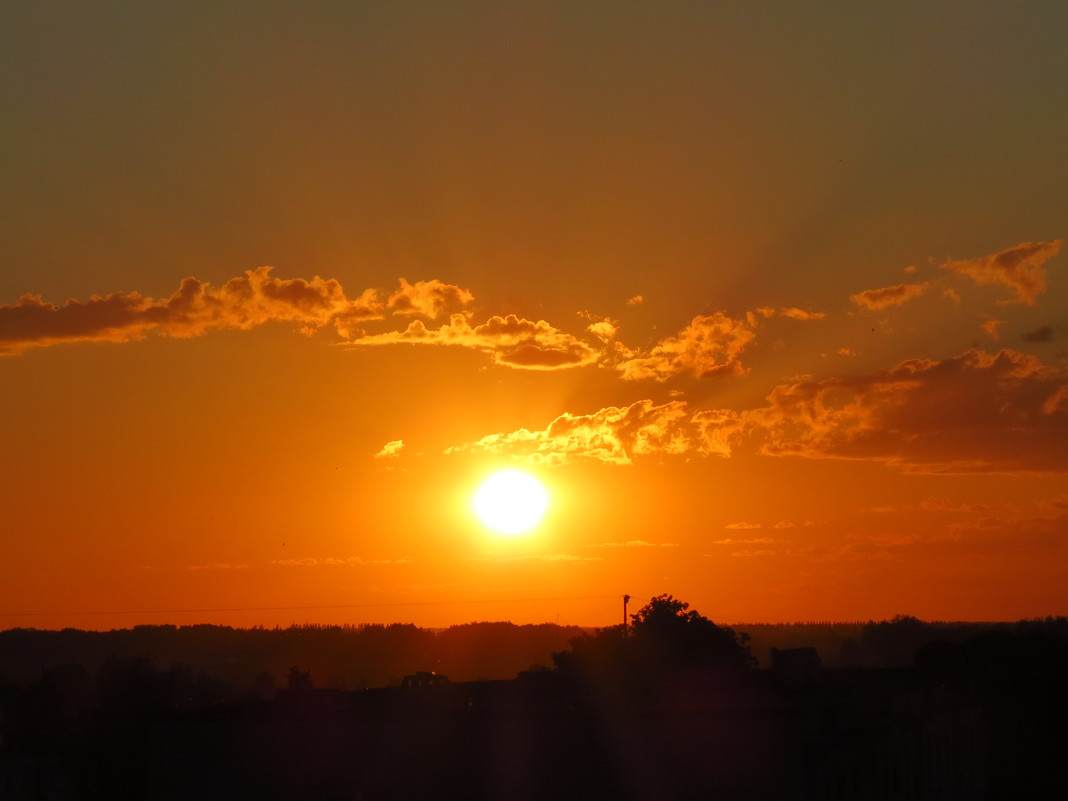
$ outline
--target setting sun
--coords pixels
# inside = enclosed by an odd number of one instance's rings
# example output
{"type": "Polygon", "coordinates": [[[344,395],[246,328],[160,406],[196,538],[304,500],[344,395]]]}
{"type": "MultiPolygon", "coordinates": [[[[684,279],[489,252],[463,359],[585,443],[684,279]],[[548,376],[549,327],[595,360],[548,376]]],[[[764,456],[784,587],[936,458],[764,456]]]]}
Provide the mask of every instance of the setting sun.
{"type": "Polygon", "coordinates": [[[476,515],[483,524],[501,534],[513,535],[527,532],[539,523],[548,507],[549,497],[544,485],[531,475],[517,470],[510,469],[496,472],[483,481],[472,499],[472,506],[476,515]]]}

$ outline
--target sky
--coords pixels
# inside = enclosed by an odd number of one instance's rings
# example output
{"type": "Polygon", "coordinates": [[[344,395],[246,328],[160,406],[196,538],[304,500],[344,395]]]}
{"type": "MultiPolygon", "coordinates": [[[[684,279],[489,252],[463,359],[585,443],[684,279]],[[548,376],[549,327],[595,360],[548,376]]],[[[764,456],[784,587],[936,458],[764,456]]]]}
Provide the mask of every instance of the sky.
{"type": "Polygon", "coordinates": [[[718,623],[881,619],[904,613],[929,620],[1002,620],[1068,614],[1068,111],[1068,5],[1061,2],[487,2],[12,2],[0,4],[0,443],[0,627],[108,629],[143,624],[413,623],[433,627],[484,620],[605,626],[621,621],[621,598],[673,594],[718,623]],[[476,520],[469,501],[483,478],[504,467],[525,469],[546,485],[551,501],[543,522],[524,536],[500,537],[476,520]]]}

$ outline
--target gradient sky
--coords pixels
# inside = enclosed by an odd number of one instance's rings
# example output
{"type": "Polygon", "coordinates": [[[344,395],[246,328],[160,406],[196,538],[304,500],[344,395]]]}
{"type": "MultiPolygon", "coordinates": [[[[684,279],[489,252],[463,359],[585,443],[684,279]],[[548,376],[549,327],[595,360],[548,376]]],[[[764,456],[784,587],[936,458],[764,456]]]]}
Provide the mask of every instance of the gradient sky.
{"type": "Polygon", "coordinates": [[[144,623],[413,622],[430,627],[483,619],[608,625],[619,621],[619,595],[675,594],[718,622],[879,619],[906,613],[929,619],[1001,620],[1068,612],[1068,255],[1068,4],[1061,2],[352,2],[14,2],[0,4],[0,399],[0,626],[106,628],[144,623]],[[540,528],[518,540],[496,538],[472,517],[468,500],[482,477],[500,466],[525,466],[549,486],[554,503],[540,528]]]}

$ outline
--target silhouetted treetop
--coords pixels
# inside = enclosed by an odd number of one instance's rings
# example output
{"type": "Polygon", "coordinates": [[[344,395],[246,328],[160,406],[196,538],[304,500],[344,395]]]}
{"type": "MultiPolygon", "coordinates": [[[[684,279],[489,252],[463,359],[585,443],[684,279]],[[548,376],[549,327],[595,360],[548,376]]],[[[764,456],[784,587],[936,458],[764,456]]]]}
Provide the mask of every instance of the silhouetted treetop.
{"type": "Polygon", "coordinates": [[[572,639],[570,651],[553,653],[553,660],[559,670],[624,690],[646,690],[658,683],[680,674],[739,674],[749,671],[755,663],[745,643],[745,635],[738,635],[731,628],[718,626],[694,610],[689,610],[689,604],[665,593],[654,598],[631,617],[632,625],[627,629],[621,625],[600,629],[596,633],[572,639]]]}
{"type": "Polygon", "coordinates": [[[689,610],[689,604],[666,594],[654,597],[632,617],[632,636],[643,647],[660,655],[663,662],[678,664],[700,662],[715,662],[725,666],[747,669],[754,665],[748,649],[744,644],[744,635],[739,636],[731,628],[718,626],[695,610],[689,610]]]}

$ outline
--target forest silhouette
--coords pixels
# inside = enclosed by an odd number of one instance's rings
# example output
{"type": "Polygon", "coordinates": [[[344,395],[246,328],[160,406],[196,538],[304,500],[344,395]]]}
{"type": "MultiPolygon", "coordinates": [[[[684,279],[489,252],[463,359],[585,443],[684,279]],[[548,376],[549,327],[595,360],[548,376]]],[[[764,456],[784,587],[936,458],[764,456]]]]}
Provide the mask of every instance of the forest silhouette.
{"type": "Polygon", "coordinates": [[[624,624],[593,630],[548,624],[472,623],[435,631],[409,625],[235,629],[218,626],[145,626],[107,632],[10,629],[0,634],[0,798],[518,799],[563,798],[674,799],[896,799],[901,798],[1004,799],[1068,797],[1064,767],[1068,618],[1050,618],[999,624],[926,622],[907,616],[881,622],[719,626],[669,594],[652,598],[624,624]]]}

